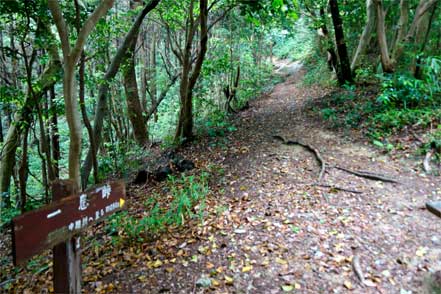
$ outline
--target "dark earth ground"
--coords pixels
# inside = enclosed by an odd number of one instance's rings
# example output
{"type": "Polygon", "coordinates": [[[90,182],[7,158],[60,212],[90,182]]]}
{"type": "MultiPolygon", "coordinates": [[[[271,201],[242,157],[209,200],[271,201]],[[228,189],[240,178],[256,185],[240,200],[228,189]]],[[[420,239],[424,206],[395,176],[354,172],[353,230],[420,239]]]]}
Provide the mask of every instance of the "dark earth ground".
{"type": "MultiPolygon", "coordinates": [[[[317,86],[307,87],[299,85],[303,72],[296,63],[288,71],[291,75],[268,94],[252,102],[250,109],[239,114],[235,122],[238,130],[213,143],[212,139],[205,138],[181,151],[194,160],[199,170],[213,170],[212,192],[207,201],[207,214],[203,222],[190,220],[183,228],[170,230],[158,239],[137,249],[131,248],[116,249],[118,253],[86,252],[89,262],[84,270],[85,292],[142,293],[418,293],[431,293],[425,290],[431,273],[441,269],[441,220],[424,209],[426,200],[441,199],[440,178],[424,175],[419,162],[403,157],[391,157],[379,152],[352,131],[339,132],[327,130],[319,121],[306,114],[304,104],[310,99],[320,99],[328,91],[317,86]],[[275,134],[291,140],[300,140],[317,148],[329,166],[336,165],[355,170],[364,170],[384,174],[398,180],[401,184],[394,184],[357,177],[336,169],[328,168],[321,182],[363,192],[357,194],[311,185],[317,178],[319,167],[312,153],[299,146],[287,146],[274,139],[275,134]],[[357,261],[366,281],[362,284],[353,269],[354,256],[357,261]]],[[[14,292],[36,293],[50,289],[51,269],[36,274],[23,272],[13,285],[14,292]]],[[[132,204],[161,187],[131,188],[132,204]]],[[[4,251],[7,242],[3,241],[0,249],[4,251]]]]}

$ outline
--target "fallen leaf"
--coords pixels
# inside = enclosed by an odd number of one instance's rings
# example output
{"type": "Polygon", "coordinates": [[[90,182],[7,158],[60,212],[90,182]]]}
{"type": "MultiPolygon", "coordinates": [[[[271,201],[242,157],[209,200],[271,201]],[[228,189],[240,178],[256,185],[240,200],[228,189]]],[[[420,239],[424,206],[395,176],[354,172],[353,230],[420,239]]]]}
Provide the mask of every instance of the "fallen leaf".
{"type": "Polygon", "coordinates": [[[285,265],[289,263],[285,260],[280,258],[276,258],[276,263],[283,265],[285,265]]]}
{"type": "Polygon", "coordinates": [[[351,282],[349,281],[345,281],[344,284],[345,287],[350,290],[353,289],[353,286],[351,282]]]}
{"type": "Polygon", "coordinates": [[[160,260],[155,260],[157,261],[153,262],[152,266],[155,268],[157,268],[163,265],[163,262],[160,260]]]}
{"type": "Polygon", "coordinates": [[[174,268],[170,267],[169,267],[165,269],[168,273],[170,273],[174,272],[174,268]]]}
{"type": "Polygon", "coordinates": [[[369,287],[376,287],[377,285],[376,283],[369,279],[365,279],[367,280],[364,280],[363,284],[369,287]]]}
{"type": "Polygon", "coordinates": [[[290,292],[294,290],[294,287],[291,285],[282,285],[281,287],[284,292],[290,292]]]}
{"type": "Polygon", "coordinates": [[[227,285],[232,285],[234,283],[234,279],[228,276],[224,276],[225,282],[227,285]]]}
{"type": "Polygon", "coordinates": [[[249,265],[248,266],[244,266],[242,269],[242,272],[245,272],[243,273],[251,271],[253,268],[253,266],[249,265]]]}
{"type": "Polygon", "coordinates": [[[419,247],[417,251],[416,250],[416,255],[419,257],[423,257],[427,252],[427,248],[425,247],[419,247]]]}

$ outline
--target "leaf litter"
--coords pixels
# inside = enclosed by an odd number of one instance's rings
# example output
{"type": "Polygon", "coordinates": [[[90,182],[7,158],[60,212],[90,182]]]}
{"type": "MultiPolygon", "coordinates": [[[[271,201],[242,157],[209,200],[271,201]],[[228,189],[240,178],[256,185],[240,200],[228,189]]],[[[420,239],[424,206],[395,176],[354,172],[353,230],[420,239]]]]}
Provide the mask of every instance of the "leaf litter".
{"type": "MultiPolygon", "coordinates": [[[[306,101],[324,96],[329,90],[317,86],[303,87],[298,84],[303,72],[299,72],[274,88],[272,92],[252,102],[250,109],[239,114],[234,120],[237,130],[223,138],[203,138],[195,144],[179,150],[195,162],[199,170],[211,173],[210,192],[206,200],[203,219],[185,219],[182,226],[169,227],[143,241],[114,244],[105,224],[93,227],[84,234],[87,244],[83,256],[83,276],[85,292],[90,293],[357,293],[424,293],[424,280],[427,274],[441,270],[441,238],[437,236],[441,229],[441,221],[422,208],[426,200],[441,196],[438,179],[431,176],[423,176],[413,161],[386,157],[370,147],[356,136],[346,136],[324,129],[322,125],[301,111],[306,101]],[[384,183],[362,178],[334,169],[327,169],[322,178],[330,187],[304,184],[315,182],[320,167],[314,157],[308,152],[282,145],[271,138],[277,134],[316,146],[329,165],[346,167],[353,170],[368,170],[391,175],[402,184],[384,183]],[[363,192],[360,194],[336,189],[332,186],[363,192]]],[[[52,292],[50,257],[47,253],[36,258],[24,268],[2,267],[1,281],[6,283],[1,290],[20,293],[52,292]]],[[[128,215],[139,217],[146,211],[142,203],[155,194],[157,202],[167,198],[168,192],[163,183],[129,188],[131,201],[128,215]]],[[[1,259],[8,260],[10,242],[6,236],[1,242],[1,259]]]]}

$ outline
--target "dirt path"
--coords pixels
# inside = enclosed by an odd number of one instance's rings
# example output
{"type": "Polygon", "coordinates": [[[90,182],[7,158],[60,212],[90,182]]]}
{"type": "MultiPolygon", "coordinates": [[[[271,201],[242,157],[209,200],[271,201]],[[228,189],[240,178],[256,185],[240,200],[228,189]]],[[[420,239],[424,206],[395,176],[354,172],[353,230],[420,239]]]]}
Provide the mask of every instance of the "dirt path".
{"type": "Polygon", "coordinates": [[[379,293],[424,293],[425,280],[429,272],[441,270],[441,220],[424,210],[426,200],[441,198],[440,178],[425,177],[413,162],[393,159],[379,153],[369,145],[354,141],[351,137],[327,131],[320,124],[303,115],[303,104],[309,99],[319,99],[325,90],[318,87],[302,88],[298,83],[303,73],[298,64],[294,68],[285,68],[283,72],[294,73],[285,82],[276,86],[271,93],[253,102],[250,109],[240,114],[235,123],[238,130],[223,138],[211,139],[207,138],[185,149],[186,155],[194,159],[200,169],[211,169],[213,176],[213,195],[207,202],[207,215],[203,224],[195,221],[182,230],[168,232],[152,244],[146,244],[139,253],[130,252],[131,256],[138,255],[137,263],[122,264],[127,252],[117,252],[121,256],[109,258],[87,266],[84,270],[86,292],[103,289],[104,285],[111,283],[115,293],[379,293]],[[299,140],[317,147],[328,164],[386,174],[398,180],[402,184],[393,184],[359,178],[335,169],[327,169],[322,182],[364,192],[356,194],[308,185],[317,179],[319,167],[311,153],[299,146],[287,146],[272,138],[276,134],[288,139],[299,140]],[[362,286],[353,269],[352,260],[355,255],[358,260],[367,285],[362,286]],[[110,269],[97,283],[92,281],[103,264],[110,269]]]}
{"type": "Polygon", "coordinates": [[[302,106],[307,99],[319,97],[323,94],[319,88],[302,88],[297,84],[302,72],[298,71],[285,82],[276,86],[270,94],[253,102],[250,110],[243,112],[237,120],[238,130],[229,137],[224,147],[213,146],[206,142],[190,148],[187,153],[202,162],[208,161],[224,171],[224,176],[217,179],[216,191],[224,192],[215,201],[216,216],[209,217],[194,233],[195,238],[179,243],[171,238],[160,244],[170,244],[161,258],[172,264],[172,269],[166,267],[138,269],[131,274],[134,279],[142,273],[143,282],[126,285],[128,291],[138,291],[156,293],[284,293],[424,293],[424,281],[429,272],[441,270],[441,221],[423,208],[427,200],[441,197],[439,179],[421,175],[412,162],[394,160],[379,153],[368,145],[325,130],[302,114],[302,106]],[[328,163],[349,168],[379,172],[397,179],[402,184],[393,184],[359,178],[335,169],[328,169],[322,182],[361,191],[360,195],[301,184],[315,182],[319,168],[312,154],[300,147],[283,145],[271,137],[276,133],[288,139],[299,139],[318,148],[328,163]],[[367,285],[362,286],[353,270],[352,259],[356,254],[367,285]]]}

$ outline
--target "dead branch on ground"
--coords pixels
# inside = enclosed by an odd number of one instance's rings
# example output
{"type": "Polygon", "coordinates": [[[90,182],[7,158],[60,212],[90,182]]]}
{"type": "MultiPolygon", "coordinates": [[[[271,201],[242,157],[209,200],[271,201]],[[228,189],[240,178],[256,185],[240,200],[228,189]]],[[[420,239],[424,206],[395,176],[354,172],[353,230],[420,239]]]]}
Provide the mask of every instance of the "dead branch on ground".
{"type": "Polygon", "coordinates": [[[433,155],[434,155],[435,151],[434,148],[430,148],[430,150],[426,153],[425,158],[423,161],[423,164],[424,170],[427,174],[431,174],[432,172],[432,168],[430,163],[433,155]]]}
{"type": "Polygon", "coordinates": [[[361,268],[360,262],[360,258],[358,254],[359,253],[355,253],[352,260],[352,267],[357,277],[360,281],[363,286],[365,282],[364,274],[361,268]]]}

